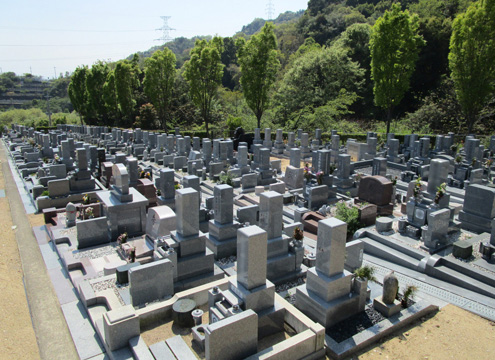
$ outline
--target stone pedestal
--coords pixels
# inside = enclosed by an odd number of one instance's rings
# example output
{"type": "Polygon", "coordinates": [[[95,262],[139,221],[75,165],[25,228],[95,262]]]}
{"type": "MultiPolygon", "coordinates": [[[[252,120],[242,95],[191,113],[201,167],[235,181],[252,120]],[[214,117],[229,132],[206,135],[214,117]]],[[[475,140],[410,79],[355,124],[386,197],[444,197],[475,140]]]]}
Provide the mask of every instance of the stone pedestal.
{"type": "Polygon", "coordinates": [[[195,190],[191,188],[185,188],[176,191],[176,212],[177,230],[171,232],[171,238],[168,245],[174,249],[177,254],[177,276],[175,280],[175,292],[180,291],[201,285],[219,279],[223,277],[223,273],[214,263],[214,255],[212,251],[206,247],[206,235],[199,230],[199,216],[198,201],[199,193],[195,190]]]}
{"type": "Polygon", "coordinates": [[[353,279],[353,275],[344,269],[346,236],[347,224],[335,218],[331,218],[319,221],[316,256],[316,266],[307,271],[307,283],[296,288],[296,307],[314,321],[319,323],[327,328],[359,312],[364,310],[367,294],[367,281],[353,279]]]}
{"type": "Polygon", "coordinates": [[[129,188],[129,195],[131,195],[132,199],[131,201],[123,202],[111,191],[101,191],[96,193],[102,205],[103,215],[108,218],[109,236],[112,241],[115,241],[120,234],[127,232],[129,236],[140,235],[145,232],[146,224],[146,207],[148,204],[148,200],[134,188],[129,188]]]}
{"type": "Polygon", "coordinates": [[[214,219],[209,221],[209,232],[207,236],[206,245],[215,255],[215,259],[219,259],[236,254],[237,248],[236,246],[237,240],[236,236],[239,223],[233,220],[233,189],[230,185],[223,184],[214,186],[214,219]]]}

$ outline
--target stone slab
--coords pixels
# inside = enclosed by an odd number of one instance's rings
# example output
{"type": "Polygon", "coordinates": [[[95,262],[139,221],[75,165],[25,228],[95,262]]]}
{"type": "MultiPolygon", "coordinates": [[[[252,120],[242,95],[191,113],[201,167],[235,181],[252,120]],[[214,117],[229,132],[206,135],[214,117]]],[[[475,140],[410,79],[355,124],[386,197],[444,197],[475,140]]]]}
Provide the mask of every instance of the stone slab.
{"type": "Polygon", "coordinates": [[[150,346],[149,347],[150,350],[153,356],[156,360],[171,360],[175,359],[175,357],[170,349],[165,342],[166,341],[161,341],[159,342],[154,344],[150,346]]]}
{"type": "Polygon", "coordinates": [[[186,360],[195,359],[196,357],[190,348],[189,348],[180,335],[177,335],[177,336],[170,338],[166,340],[166,343],[169,347],[173,353],[175,357],[179,360],[186,360]]]}
{"type": "Polygon", "coordinates": [[[56,253],[52,242],[48,243],[39,245],[42,256],[45,263],[46,267],[48,270],[61,268],[61,264],[58,257],[56,253]]]}
{"type": "Polygon", "coordinates": [[[75,293],[74,289],[70,280],[66,274],[65,270],[60,267],[58,268],[49,269],[48,273],[52,282],[55,292],[59,301],[62,305],[70,302],[77,301],[77,297],[75,293]]]}
{"type": "Polygon", "coordinates": [[[83,305],[79,300],[62,305],[61,307],[78,354],[81,359],[88,359],[97,355],[99,355],[105,352],[104,348],[91,323],[88,315],[83,305]]]}

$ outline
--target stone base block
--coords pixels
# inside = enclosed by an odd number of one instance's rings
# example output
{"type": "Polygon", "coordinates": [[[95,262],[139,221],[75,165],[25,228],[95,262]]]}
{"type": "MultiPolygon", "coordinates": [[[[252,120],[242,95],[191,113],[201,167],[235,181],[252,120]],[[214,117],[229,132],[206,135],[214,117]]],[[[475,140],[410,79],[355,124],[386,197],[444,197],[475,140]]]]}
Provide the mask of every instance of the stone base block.
{"type": "Polygon", "coordinates": [[[284,330],[284,319],[286,310],[282,306],[275,302],[273,307],[265,310],[258,313],[258,339],[261,339],[265,337],[273,334],[278,333],[284,330]]]}
{"type": "Polygon", "coordinates": [[[231,291],[244,302],[244,305],[242,306],[243,310],[251,309],[257,313],[264,310],[272,308],[274,303],[275,285],[268,280],[267,280],[265,285],[260,286],[251,290],[247,290],[243,285],[238,282],[236,278],[232,279],[232,277],[229,281],[229,290],[231,291]]]}
{"type": "Polygon", "coordinates": [[[359,307],[360,298],[358,294],[351,293],[342,297],[327,302],[318,297],[316,293],[307,290],[306,284],[296,287],[296,307],[312,320],[319,323],[327,328],[365,309],[359,307]]]}
{"type": "Polygon", "coordinates": [[[308,269],[306,285],[308,290],[314,292],[322,299],[328,302],[346,295],[351,292],[351,288],[353,275],[349,272],[344,270],[342,273],[329,277],[318,271],[317,271],[315,267],[308,269]]]}
{"type": "Polygon", "coordinates": [[[214,237],[220,241],[222,241],[226,239],[230,239],[237,236],[237,230],[240,225],[236,220],[231,223],[227,224],[221,224],[213,220],[209,220],[209,234],[214,237]]]}
{"type": "Polygon", "coordinates": [[[287,254],[288,252],[288,247],[290,238],[286,235],[282,235],[282,236],[275,238],[272,239],[268,239],[267,252],[267,254],[268,258],[275,257],[287,254]]]}
{"type": "Polygon", "coordinates": [[[233,237],[233,238],[220,241],[218,240],[209,233],[206,238],[206,245],[214,254],[215,261],[216,260],[231,256],[235,256],[237,251],[237,237],[233,237]]]}
{"type": "Polygon", "coordinates": [[[202,274],[190,277],[174,283],[174,291],[175,293],[193,288],[199,286],[218,280],[222,279],[224,276],[224,272],[218,267],[215,264],[212,271],[203,272],[202,274]]]}
{"type": "Polygon", "coordinates": [[[485,232],[491,233],[491,223],[492,219],[483,217],[465,212],[464,210],[460,210],[458,218],[461,223],[461,228],[480,233],[485,232]]]}
{"type": "Polygon", "coordinates": [[[394,300],[394,304],[385,304],[380,297],[374,299],[373,303],[374,309],[381,313],[384,316],[388,318],[400,312],[402,308],[401,304],[398,300],[394,300]]]}
{"type": "Polygon", "coordinates": [[[282,277],[288,273],[296,270],[296,255],[289,253],[282,255],[277,257],[269,258],[267,262],[267,279],[276,282],[279,277],[282,277]]]}
{"type": "Polygon", "coordinates": [[[205,252],[185,257],[179,258],[177,266],[178,267],[177,272],[177,280],[180,281],[196,276],[213,271],[214,261],[214,255],[212,251],[207,248],[205,252]]]}
{"type": "Polygon", "coordinates": [[[465,259],[469,258],[472,254],[473,250],[473,245],[466,241],[458,241],[453,244],[453,251],[452,253],[454,257],[465,259]]]}
{"type": "Polygon", "coordinates": [[[170,233],[172,239],[179,245],[178,252],[178,257],[186,257],[192,255],[199,254],[203,253],[204,249],[205,249],[206,237],[200,230],[198,235],[194,235],[185,237],[180,234],[175,230],[170,233]]]}
{"type": "Polygon", "coordinates": [[[169,207],[173,210],[175,210],[175,198],[166,199],[162,196],[158,196],[157,199],[157,205],[162,206],[160,205],[165,205],[169,207]]]}

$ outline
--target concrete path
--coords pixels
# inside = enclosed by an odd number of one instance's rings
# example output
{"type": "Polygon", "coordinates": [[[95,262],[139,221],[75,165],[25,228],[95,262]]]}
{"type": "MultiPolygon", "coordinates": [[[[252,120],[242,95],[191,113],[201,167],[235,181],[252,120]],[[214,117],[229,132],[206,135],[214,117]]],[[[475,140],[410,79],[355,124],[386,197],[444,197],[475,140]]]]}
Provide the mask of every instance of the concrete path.
{"type": "Polygon", "coordinates": [[[21,198],[18,192],[17,187],[7,160],[7,155],[4,143],[0,144],[0,158],[5,181],[5,191],[9,201],[12,217],[16,230],[16,239],[22,264],[25,288],[33,325],[37,340],[41,359],[78,359],[77,353],[49,277],[42,257],[28,218],[27,218],[21,198]]]}

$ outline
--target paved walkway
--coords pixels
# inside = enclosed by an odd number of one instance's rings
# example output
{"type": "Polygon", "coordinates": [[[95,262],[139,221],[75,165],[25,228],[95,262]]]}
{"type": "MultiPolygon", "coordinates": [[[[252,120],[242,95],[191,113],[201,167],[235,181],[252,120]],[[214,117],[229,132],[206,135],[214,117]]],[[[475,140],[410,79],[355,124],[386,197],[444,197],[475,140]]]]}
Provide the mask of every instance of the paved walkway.
{"type": "MultiPolygon", "coordinates": [[[[78,359],[77,353],[49,277],[29,220],[27,216],[13,176],[8,163],[5,145],[2,140],[0,144],[0,159],[2,166],[2,170],[5,181],[5,192],[9,202],[13,222],[16,227],[16,239],[22,266],[23,279],[32,322],[38,344],[41,359],[78,359]]],[[[6,221],[1,216],[0,221],[6,221]]]]}

